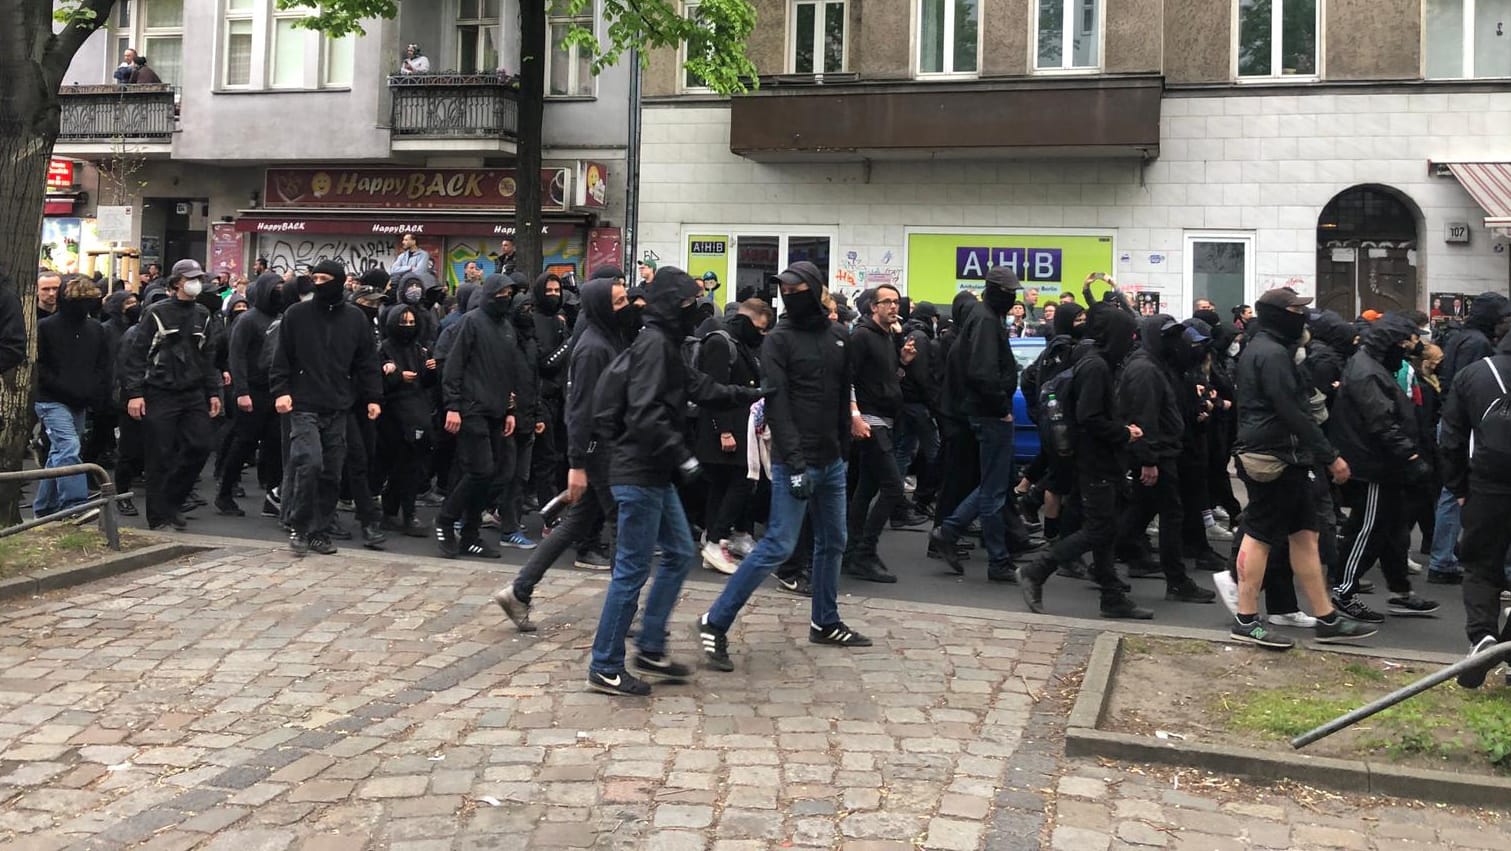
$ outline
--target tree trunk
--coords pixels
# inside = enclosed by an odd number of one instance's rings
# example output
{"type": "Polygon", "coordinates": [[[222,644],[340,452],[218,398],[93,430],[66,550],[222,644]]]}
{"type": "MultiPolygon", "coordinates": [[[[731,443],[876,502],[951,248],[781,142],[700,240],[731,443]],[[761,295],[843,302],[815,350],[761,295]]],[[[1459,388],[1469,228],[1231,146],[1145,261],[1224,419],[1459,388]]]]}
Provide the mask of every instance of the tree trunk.
{"type": "Polygon", "coordinates": [[[547,46],[546,3],[541,0],[520,0],[520,83],[518,108],[516,246],[519,267],[532,282],[543,268],[541,169],[545,75],[544,59],[547,46]]]}

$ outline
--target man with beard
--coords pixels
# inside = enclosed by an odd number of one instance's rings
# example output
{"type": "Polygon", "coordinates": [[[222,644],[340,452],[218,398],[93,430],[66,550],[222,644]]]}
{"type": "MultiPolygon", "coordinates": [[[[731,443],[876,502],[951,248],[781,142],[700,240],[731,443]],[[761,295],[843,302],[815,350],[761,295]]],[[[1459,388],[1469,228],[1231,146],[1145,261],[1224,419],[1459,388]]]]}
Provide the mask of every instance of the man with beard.
{"type": "Polygon", "coordinates": [[[578,324],[566,384],[564,418],[567,432],[568,496],[572,504],[554,530],[534,549],[513,583],[495,592],[494,599],[522,633],[537,629],[529,617],[534,590],[548,570],[567,549],[589,539],[606,516],[612,516],[616,509],[609,487],[608,448],[594,440],[593,423],[596,410],[595,391],[608,364],[629,345],[639,326],[639,315],[629,307],[622,278],[617,269],[605,269],[582,288],[583,315],[578,324]]]}
{"type": "Polygon", "coordinates": [[[261,516],[278,517],[279,507],[271,496],[282,480],[279,423],[267,373],[260,368],[268,330],[284,310],[282,280],[274,273],[263,273],[253,283],[250,291],[252,307],[231,329],[228,359],[238,413],[232,426],[234,430],[214,505],[219,513],[237,516],[244,514],[232,496],[243,467],[255,454],[258,460],[258,481],[265,493],[261,516]]]}
{"type": "Polygon", "coordinates": [[[418,247],[417,240],[413,233],[405,232],[401,237],[400,251],[395,260],[388,269],[390,276],[395,279],[402,279],[406,274],[417,273],[428,273],[431,266],[429,254],[418,247]]]}
{"type": "Polygon", "coordinates": [[[1018,576],[1026,604],[1034,613],[1043,613],[1043,587],[1049,577],[1065,565],[1077,563],[1086,552],[1093,554],[1093,576],[1101,591],[1101,615],[1108,618],[1152,619],[1153,612],[1135,605],[1124,590],[1114,568],[1117,516],[1117,494],[1127,468],[1127,448],[1143,438],[1143,430],[1121,415],[1115,392],[1117,372],[1132,348],[1136,321],[1130,314],[1109,304],[1093,304],[1084,328],[1093,345],[1076,347],[1072,356],[1068,398],[1061,400],[1074,427],[1074,492],[1081,504],[1081,527],[1076,531],[1058,539],[1040,562],[1019,569],[1018,576]]]}
{"type": "Polygon", "coordinates": [[[531,456],[530,480],[534,487],[534,495],[538,504],[544,505],[561,490],[560,447],[566,441],[563,420],[563,379],[569,348],[569,333],[565,319],[561,315],[563,295],[559,277],[553,273],[545,273],[536,278],[530,290],[533,300],[534,341],[538,360],[530,366],[538,373],[540,383],[539,402],[541,427],[536,434],[531,456]]]}
{"type": "Polygon", "coordinates": [[[324,260],[312,268],[313,299],[289,306],[281,320],[270,375],[270,386],[276,412],[288,418],[288,492],[283,494],[286,518],[291,526],[290,549],[299,556],[311,551],[327,555],[337,552],[327,533],[334,521],[342,469],[347,451],[349,412],[362,401],[369,421],[380,417],[382,391],[376,354],[366,316],[343,298],[345,270],[338,261],[324,260]]]}

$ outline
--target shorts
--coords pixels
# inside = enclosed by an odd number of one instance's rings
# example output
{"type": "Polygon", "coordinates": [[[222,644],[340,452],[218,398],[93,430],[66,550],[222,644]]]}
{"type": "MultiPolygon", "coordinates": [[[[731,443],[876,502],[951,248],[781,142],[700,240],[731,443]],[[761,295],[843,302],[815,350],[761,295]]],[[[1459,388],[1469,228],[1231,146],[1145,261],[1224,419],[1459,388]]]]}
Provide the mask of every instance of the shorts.
{"type": "Polygon", "coordinates": [[[1290,535],[1304,531],[1318,532],[1320,528],[1315,491],[1315,474],[1309,467],[1289,465],[1275,481],[1261,483],[1249,478],[1241,463],[1237,463],[1238,478],[1246,485],[1248,501],[1243,514],[1242,527],[1244,534],[1272,547],[1286,544],[1290,535]]]}
{"type": "Polygon", "coordinates": [[[1045,490],[1058,496],[1063,497],[1068,496],[1076,486],[1077,479],[1074,458],[1053,457],[1048,460],[1046,472],[1042,480],[1045,490]]]}

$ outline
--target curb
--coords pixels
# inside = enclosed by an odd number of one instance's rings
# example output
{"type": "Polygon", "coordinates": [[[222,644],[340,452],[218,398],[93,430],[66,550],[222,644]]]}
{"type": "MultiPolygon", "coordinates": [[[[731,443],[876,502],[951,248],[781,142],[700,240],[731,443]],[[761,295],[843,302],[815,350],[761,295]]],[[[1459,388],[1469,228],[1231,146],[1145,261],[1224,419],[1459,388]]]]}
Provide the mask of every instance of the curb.
{"type": "Polygon", "coordinates": [[[1066,756],[1089,756],[1188,767],[1265,781],[1287,779],[1345,792],[1391,796],[1454,805],[1507,809],[1511,797],[1511,779],[1460,774],[1358,761],[1158,739],[1097,729],[1104,718],[1109,696],[1115,684],[1122,640],[1119,634],[1103,633],[1097,639],[1066,729],[1066,756]]]}
{"type": "Polygon", "coordinates": [[[180,543],[166,543],[153,545],[129,552],[107,556],[90,562],[56,570],[47,570],[13,577],[0,581],[0,600],[32,596],[48,591],[69,587],[164,563],[184,556],[206,551],[212,547],[180,543]]]}

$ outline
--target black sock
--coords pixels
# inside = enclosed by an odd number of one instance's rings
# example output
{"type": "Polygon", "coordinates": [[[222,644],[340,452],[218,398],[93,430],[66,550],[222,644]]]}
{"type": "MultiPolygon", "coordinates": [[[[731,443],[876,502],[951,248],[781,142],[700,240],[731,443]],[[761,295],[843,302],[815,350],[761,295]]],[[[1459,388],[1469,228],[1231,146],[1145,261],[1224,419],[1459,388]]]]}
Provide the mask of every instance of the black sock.
{"type": "Polygon", "coordinates": [[[1330,626],[1338,623],[1339,615],[1335,609],[1329,615],[1316,618],[1320,622],[1330,626]]]}
{"type": "Polygon", "coordinates": [[[1059,525],[1060,522],[1058,517],[1046,517],[1043,518],[1043,529],[1045,540],[1052,540],[1058,537],[1059,525]]]}
{"type": "Polygon", "coordinates": [[[1259,617],[1257,612],[1252,614],[1238,613],[1236,616],[1238,622],[1242,625],[1247,626],[1258,622],[1259,617]]]}

